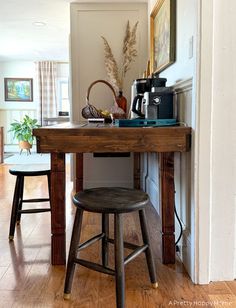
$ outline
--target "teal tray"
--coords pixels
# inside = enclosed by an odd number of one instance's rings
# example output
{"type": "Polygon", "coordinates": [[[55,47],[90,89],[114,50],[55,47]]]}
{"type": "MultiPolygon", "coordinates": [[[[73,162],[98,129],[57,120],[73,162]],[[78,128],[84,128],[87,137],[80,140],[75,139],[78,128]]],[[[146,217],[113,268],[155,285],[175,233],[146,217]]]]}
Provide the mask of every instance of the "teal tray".
{"type": "Polygon", "coordinates": [[[150,127],[169,126],[173,126],[177,124],[176,119],[151,119],[153,120],[147,119],[116,119],[115,122],[115,126],[122,127],[150,127]]]}

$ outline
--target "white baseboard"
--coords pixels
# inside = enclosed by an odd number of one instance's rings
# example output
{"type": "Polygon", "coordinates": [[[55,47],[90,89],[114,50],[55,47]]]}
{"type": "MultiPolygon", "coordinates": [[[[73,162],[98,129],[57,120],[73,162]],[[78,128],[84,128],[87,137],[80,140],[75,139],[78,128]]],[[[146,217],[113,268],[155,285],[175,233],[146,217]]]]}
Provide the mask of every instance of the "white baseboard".
{"type": "Polygon", "coordinates": [[[191,278],[193,282],[195,282],[194,280],[193,263],[192,265],[193,259],[191,255],[192,254],[191,235],[188,230],[183,230],[183,234],[181,239],[179,243],[178,244],[179,250],[178,255],[184,265],[185,268],[191,278]]]}

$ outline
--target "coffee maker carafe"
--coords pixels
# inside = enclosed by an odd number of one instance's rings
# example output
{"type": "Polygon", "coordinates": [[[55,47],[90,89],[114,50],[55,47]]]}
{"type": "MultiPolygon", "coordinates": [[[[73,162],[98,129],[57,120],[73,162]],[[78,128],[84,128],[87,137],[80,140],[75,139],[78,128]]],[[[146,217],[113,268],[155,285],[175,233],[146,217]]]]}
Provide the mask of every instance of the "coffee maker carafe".
{"type": "Polygon", "coordinates": [[[144,94],[146,92],[150,91],[151,87],[150,79],[146,78],[140,78],[142,79],[138,79],[134,80],[132,87],[132,93],[131,112],[131,118],[144,118],[145,116],[143,112],[144,94]]]}

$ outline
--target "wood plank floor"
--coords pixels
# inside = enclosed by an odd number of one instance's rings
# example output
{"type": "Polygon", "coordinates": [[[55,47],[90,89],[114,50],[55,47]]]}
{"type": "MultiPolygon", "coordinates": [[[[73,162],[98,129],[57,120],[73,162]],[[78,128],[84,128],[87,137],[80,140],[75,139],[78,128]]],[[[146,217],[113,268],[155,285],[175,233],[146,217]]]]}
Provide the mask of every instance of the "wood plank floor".
{"type": "MultiPolygon", "coordinates": [[[[16,178],[8,173],[9,166],[0,164],[0,203],[1,207],[0,224],[1,228],[0,237],[0,308],[21,307],[73,307],[86,308],[103,307],[107,308],[115,307],[115,286],[113,277],[95,272],[81,267],[76,269],[73,286],[71,300],[63,301],[63,291],[65,271],[65,266],[50,266],[50,213],[44,213],[29,215],[23,215],[21,225],[17,227],[14,242],[8,243],[8,233],[12,198],[16,178]]],[[[217,282],[204,286],[194,285],[185,271],[181,263],[177,260],[175,265],[166,266],[161,264],[160,235],[160,228],[154,209],[150,206],[148,210],[148,216],[153,244],[158,275],[159,288],[155,290],[151,288],[144,255],[143,254],[126,266],[126,308],[136,308],[179,307],[184,306],[195,307],[199,306],[218,307],[236,307],[236,282],[217,282]]],[[[25,197],[42,196],[47,194],[46,178],[41,177],[26,179],[25,190],[25,197]]],[[[125,239],[138,244],[141,238],[139,226],[136,214],[127,214],[125,222],[125,239]]],[[[87,239],[100,230],[99,226],[100,218],[97,214],[85,214],[82,240],[87,239]]],[[[70,197],[72,186],[68,177],[67,182],[67,253],[69,244],[73,222],[74,210],[70,197]]],[[[90,260],[99,260],[100,254],[99,248],[96,244],[81,253],[86,258],[90,260]]],[[[112,265],[112,249],[111,247],[110,260],[112,265]]]]}

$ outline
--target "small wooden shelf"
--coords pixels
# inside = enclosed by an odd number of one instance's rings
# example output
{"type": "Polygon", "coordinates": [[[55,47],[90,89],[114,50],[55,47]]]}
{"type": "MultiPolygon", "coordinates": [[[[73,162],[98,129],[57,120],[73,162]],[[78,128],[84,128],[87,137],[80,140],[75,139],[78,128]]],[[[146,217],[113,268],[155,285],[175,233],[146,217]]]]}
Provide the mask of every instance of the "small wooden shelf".
{"type": "Polygon", "coordinates": [[[70,117],[68,116],[57,116],[59,117],[55,117],[45,118],[43,119],[44,125],[48,126],[49,125],[53,125],[57,123],[61,123],[68,122],[70,121],[70,117]]]}

